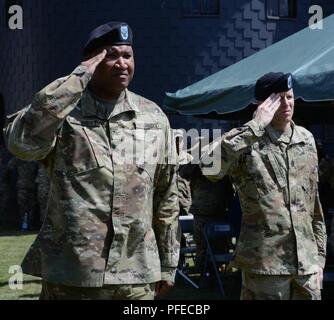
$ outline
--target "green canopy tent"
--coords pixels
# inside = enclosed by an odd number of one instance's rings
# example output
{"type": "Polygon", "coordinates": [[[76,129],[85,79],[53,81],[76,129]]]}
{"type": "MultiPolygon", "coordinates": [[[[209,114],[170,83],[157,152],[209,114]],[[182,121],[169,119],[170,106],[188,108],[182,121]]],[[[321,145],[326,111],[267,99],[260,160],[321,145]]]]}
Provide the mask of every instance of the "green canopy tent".
{"type": "Polygon", "coordinates": [[[200,81],[174,93],[166,93],[163,105],[165,111],[175,113],[187,115],[200,115],[213,113],[224,114],[243,110],[253,102],[254,87],[257,79],[268,72],[292,72],[295,98],[309,102],[316,101],[329,101],[334,100],[334,14],[323,20],[323,29],[312,29],[308,27],[243,60],[220,71],[200,81]]]}

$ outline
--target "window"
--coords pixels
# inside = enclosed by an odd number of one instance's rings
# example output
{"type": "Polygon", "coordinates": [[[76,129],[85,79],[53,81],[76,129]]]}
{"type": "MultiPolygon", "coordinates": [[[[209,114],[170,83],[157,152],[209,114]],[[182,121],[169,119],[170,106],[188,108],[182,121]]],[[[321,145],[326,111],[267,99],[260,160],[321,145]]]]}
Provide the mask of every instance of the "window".
{"type": "Polygon", "coordinates": [[[297,11],[296,0],[267,0],[267,17],[270,18],[296,18],[297,14],[297,11]]]}
{"type": "Polygon", "coordinates": [[[220,9],[219,0],[182,0],[182,12],[183,16],[218,16],[220,12],[220,9]]]}

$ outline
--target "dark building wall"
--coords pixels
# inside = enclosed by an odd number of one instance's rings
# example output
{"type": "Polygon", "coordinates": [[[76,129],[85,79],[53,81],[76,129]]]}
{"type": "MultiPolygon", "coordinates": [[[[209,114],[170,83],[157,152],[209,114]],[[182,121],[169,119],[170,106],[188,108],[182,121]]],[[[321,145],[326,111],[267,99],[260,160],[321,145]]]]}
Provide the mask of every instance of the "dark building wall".
{"type": "Polygon", "coordinates": [[[316,5],[320,6],[323,10],[324,17],[326,17],[334,13],[334,0],[311,0],[310,3],[310,5],[316,5]]]}
{"type": "MultiPolygon", "coordinates": [[[[89,32],[98,25],[111,20],[127,21],[133,28],[135,35],[136,74],[130,89],[161,104],[165,91],[174,91],[203,78],[252,54],[297,31],[306,26],[309,18],[308,10],[311,0],[298,0],[298,17],[293,20],[270,20],[266,17],[265,0],[237,0],[231,1],[221,0],[220,16],[208,18],[201,17],[191,18],[181,17],[181,0],[147,0],[143,1],[133,0],[114,1],[108,0],[68,0],[23,0],[24,20],[24,30],[9,30],[3,22],[0,27],[0,57],[2,64],[0,71],[0,92],[4,97],[7,113],[20,109],[30,102],[34,93],[56,78],[70,73],[81,61],[81,49],[89,32]]],[[[5,12],[3,4],[0,10],[0,21],[5,21],[5,12]]]]}

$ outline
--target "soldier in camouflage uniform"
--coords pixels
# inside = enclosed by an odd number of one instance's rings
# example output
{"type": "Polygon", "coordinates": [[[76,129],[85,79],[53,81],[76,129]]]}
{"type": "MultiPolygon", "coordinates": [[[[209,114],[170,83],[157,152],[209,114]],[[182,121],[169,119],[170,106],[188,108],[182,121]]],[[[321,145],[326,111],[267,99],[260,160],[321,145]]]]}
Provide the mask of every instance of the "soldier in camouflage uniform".
{"type": "Polygon", "coordinates": [[[28,228],[33,230],[36,225],[36,218],[38,214],[37,197],[37,186],[35,181],[37,174],[37,161],[24,161],[17,158],[12,158],[8,164],[8,168],[16,171],[17,175],[16,189],[18,210],[19,210],[19,221],[22,227],[23,218],[26,213],[28,216],[28,228]]]}
{"type": "Polygon", "coordinates": [[[50,176],[50,193],[47,216],[39,234],[23,262],[23,269],[25,273],[44,278],[41,299],[150,299],[165,292],[173,286],[179,255],[179,243],[177,239],[178,217],[179,212],[176,181],[176,147],[168,119],[156,104],[126,89],[133,78],[134,64],[131,28],[125,23],[112,22],[94,29],[84,49],[85,61],[68,76],[57,80],[36,94],[31,105],[8,118],[5,134],[9,150],[19,158],[42,160],[47,163],[50,176]]]}
{"type": "MultiPolygon", "coordinates": [[[[183,133],[178,130],[174,130],[175,144],[176,144],[177,160],[178,160],[176,173],[177,177],[176,180],[178,192],[179,216],[188,215],[192,200],[191,195],[190,184],[189,180],[185,179],[182,174],[182,171],[185,166],[192,161],[192,157],[183,149],[183,133]]],[[[187,235],[183,234],[181,228],[181,224],[179,224],[178,229],[178,238],[180,242],[180,245],[182,248],[187,246],[187,235]]],[[[180,256],[179,264],[185,264],[185,258],[182,254],[180,256]]]]}
{"type": "Polygon", "coordinates": [[[331,178],[333,175],[333,171],[332,167],[331,160],[325,151],[322,142],[319,140],[317,140],[316,143],[319,165],[319,195],[322,206],[325,219],[328,214],[328,210],[332,205],[332,194],[333,192],[331,184],[331,178]]]}
{"type": "Polygon", "coordinates": [[[181,176],[181,173],[178,172],[177,176],[177,180],[178,194],[180,211],[180,215],[185,215],[189,214],[189,212],[192,202],[190,183],[188,180],[181,176]]]}
{"type": "Polygon", "coordinates": [[[175,129],[174,134],[176,141],[176,146],[178,158],[177,180],[178,194],[179,203],[180,211],[180,215],[187,215],[191,206],[192,202],[191,192],[190,185],[190,181],[184,177],[183,172],[184,167],[188,165],[192,160],[192,156],[186,152],[183,148],[183,140],[182,133],[178,132],[179,131],[175,129]]]}
{"type": "Polygon", "coordinates": [[[47,205],[48,197],[49,193],[50,183],[46,168],[43,164],[39,162],[38,165],[38,170],[36,179],[37,189],[37,198],[39,207],[40,217],[40,222],[43,223],[45,219],[47,212],[47,205]]]}
{"type": "MultiPolygon", "coordinates": [[[[196,259],[195,264],[196,270],[201,273],[204,271],[204,266],[207,249],[206,242],[204,236],[204,228],[208,222],[220,220],[221,221],[225,219],[228,220],[228,215],[232,201],[233,195],[233,189],[228,177],[226,177],[222,180],[217,182],[213,182],[207,179],[202,173],[198,164],[190,164],[186,173],[191,179],[190,187],[192,194],[192,205],[189,212],[194,215],[193,228],[193,234],[196,245],[196,259]]],[[[228,240],[225,242],[220,244],[222,248],[224,247],[227,253],[229,246],[228,240]]]]}
{"type": "Polygon", "coordinates": [[[322,210],[318,194],[318,166],[316,146],[312,134],[304,128],[296,125],[292,120],[294,108],[294,97],[292,87],[291,74],[271,73],[260,78],[256,84],[255,97],[259,104],[253,119],[241,127],[232,130],[216,140],[211,149],[202,159],[202,171],[212,179],[218,179],[228,173],[232,176],[238,192],[243,213],[241,231],[232,265],[242,270],[243,276],[242,299],[320,299],[323,269],[325,265],[326,249],[326,232],[322,210]],[[210,159],[215,162],[221,159],[220,172],[215,175],[209,167],[210,159]]]}

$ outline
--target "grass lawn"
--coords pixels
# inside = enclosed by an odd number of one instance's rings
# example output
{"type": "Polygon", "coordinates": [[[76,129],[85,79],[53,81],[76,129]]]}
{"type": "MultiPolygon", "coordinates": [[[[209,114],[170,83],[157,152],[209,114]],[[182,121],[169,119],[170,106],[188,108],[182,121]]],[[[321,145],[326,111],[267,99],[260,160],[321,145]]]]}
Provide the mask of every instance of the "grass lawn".
{"type": "Polygon", "coordinates": [[[31,276],[23,275],[23,289],[18,289],[14,290],[9,287],[8,281],[14,275],[9,273],[10,266],[20,265],[21,262],[33,241],[36,237],[36,233],[23,233],[16,231],[12,232],[0,232],[0,254],[1,258],[0,269],[0,300],[36,299],[38,299],[41,287],[40,279],[31,276]]]}

